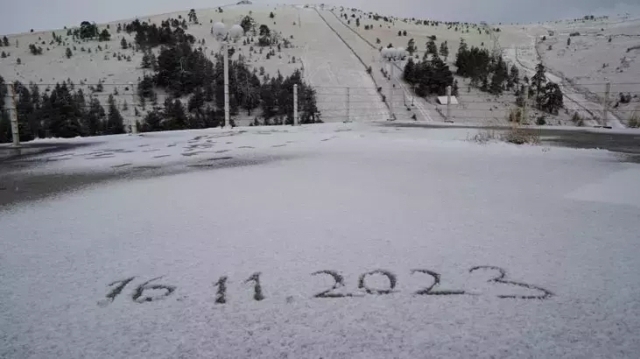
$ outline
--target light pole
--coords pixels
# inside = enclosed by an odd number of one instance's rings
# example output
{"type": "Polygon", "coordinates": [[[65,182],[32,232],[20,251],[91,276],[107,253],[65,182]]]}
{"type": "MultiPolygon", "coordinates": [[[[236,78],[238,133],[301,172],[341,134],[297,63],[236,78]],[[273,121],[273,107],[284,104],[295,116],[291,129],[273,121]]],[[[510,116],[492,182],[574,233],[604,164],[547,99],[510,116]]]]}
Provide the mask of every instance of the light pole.
{"type": "Polygon", "coordinates": [[[393,103],[393,96],[395,83],[394,72],[394,68],[395,64],[400,63],[406,58],[406,52],[404,48],[400,47],[401,48],[386,48],[381,51],[381,57],[383,61],[389,63],[390,71],[389,93],[390,97],[389,102],[389,106],[391,114],[391,120],[396,120],[393,103]]]}
{"type": "Polygon", "coordinates": [[[230,128],[229,92],[229,64],[228,47],[231,41],[236,42],[244,33],[243,28],[239,25],[235,24],[227,31],[225,24],[221,22],[218,22],[213,25],[213,33],[217,41],[221,42],[223,54],[224,72],[224,95],[225,117],[225,128],[230,128]]]}

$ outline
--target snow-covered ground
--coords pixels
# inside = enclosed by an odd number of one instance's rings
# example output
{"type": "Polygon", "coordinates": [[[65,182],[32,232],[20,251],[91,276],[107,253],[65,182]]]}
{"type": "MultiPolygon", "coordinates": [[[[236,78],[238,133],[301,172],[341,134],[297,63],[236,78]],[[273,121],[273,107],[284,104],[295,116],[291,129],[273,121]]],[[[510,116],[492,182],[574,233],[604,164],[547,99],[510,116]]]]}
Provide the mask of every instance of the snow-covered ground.
{"type": "Polygon", "coordinates": [[[246,131],[217,129],[82,139],[41,141],[55,143],[96,142],[81,149],[36,157],[50,162],[20,170],[35,177],[44,173],[121,173],[123,179],[34,202],[24,202],[0,210],[0,357],[13,358],[180,358],[273,358],[562,357],[635,358],[640,348],[639,253],[637,226],[640,200],[637,189],[638,165],[623,163],[606,151],[492,144],[481,145],[465,140],[474,130],[403,129],[352,124],[329,124],[290,128],[252,128],[246,131]],[[156,169],[158,177],[143,179],[132,175],[136,168],[156,169]]]}

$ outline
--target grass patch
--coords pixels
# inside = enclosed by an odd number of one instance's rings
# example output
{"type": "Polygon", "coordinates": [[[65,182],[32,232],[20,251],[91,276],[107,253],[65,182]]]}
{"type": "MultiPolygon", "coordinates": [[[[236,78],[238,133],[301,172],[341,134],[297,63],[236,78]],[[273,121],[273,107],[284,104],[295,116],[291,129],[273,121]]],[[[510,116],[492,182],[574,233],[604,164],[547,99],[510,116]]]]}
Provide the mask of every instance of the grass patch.
{"type": "Polygon", "coordinates": [[[634,111],[634,112],[630,118],[628,119],[627,126],[630,128],[640,128],[640,114],[636,111],[634,111]]]}
{"type": "Polygon", "coordinates": [[[498,131],[491,129],[483,129],[470,138],[468,140],[481,144],[486,144],[490,142],[496,142],[500,141],[519,145],[528,144],[534,145],[540,143],[540,136],[538,131],[531,129],[525,129],[518,126],[514,126],[504,131],[498,131]]]}

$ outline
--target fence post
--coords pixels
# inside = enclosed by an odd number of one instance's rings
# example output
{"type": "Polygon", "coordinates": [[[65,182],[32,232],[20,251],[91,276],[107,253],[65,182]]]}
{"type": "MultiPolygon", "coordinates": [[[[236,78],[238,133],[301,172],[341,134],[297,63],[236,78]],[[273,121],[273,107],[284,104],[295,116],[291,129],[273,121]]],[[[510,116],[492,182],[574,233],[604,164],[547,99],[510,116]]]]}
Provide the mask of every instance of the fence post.
{"type": "Polygon", "coordinates": [[[346,89],[346,121],[344,122],[351,122],[350,117],[350,89],[348,86],[346,89]]]}
{"type": "Polygon", "coordinates": [[[16,103],[16,97],[14,84],[8,84],[10,98],[11,108],[10,113],[10,117],[12,136],[12,140],[13,146],[18,147],[20,144],[19,134],[18,115],[16,103]]]}
{"type": "Polygon", "coordinates": [[[521,123],[525,123],[527,118],[527,109],[529,97],[529,86],[527,83],[524,87],[524,97],[522,114],[521,123]]]}
{"type": "Polygon", "coordinates": [[[446,115],[446,121],[444,122],[452,122],[451,119],[451,90],[452,90],[451,86],[447,86],[446,89],[447,102],[446,115]]]}
{"type": "Polygon", "coordinates": [[[393,103],[394,85],[394,79],[393,74],[394,71],[393,66],[394,68],[392,61],[389,61],[390,67],[390,71],[389,92],[389,106],[391,114],[391,120],[395,120],[396,119],[394,109],[393,103]]]}
{"type": "Polygon", "coordinates": [[[298,85],[294,83],[293,90],[293,102],[294,100],[293,107],[293,112],[294,110],[293,117],[293,126],[297,126],[298,124],[298,85]]]}
{"type": "Polygon", "coordinates": [[[136,102],[135,104],[136,98],[136,93],[135,84],[134,84],[130,82],[131,86],[132,94],[132,104],[134,111],[133,122],[132,120],[131,127],[131,133],[133,134],[137,134],[138,132],[137,123],[137,119],[135,115],[136,107],[136,102]]]}
{"type": "Polygon", "coordinates": [[[603,119],[602,121],[603,127],[607,127],[608,108],[609,104],[609,97],[610,93],[611,83],[607,83],[605,89],[605,94],[603,102],[603,119]]]}

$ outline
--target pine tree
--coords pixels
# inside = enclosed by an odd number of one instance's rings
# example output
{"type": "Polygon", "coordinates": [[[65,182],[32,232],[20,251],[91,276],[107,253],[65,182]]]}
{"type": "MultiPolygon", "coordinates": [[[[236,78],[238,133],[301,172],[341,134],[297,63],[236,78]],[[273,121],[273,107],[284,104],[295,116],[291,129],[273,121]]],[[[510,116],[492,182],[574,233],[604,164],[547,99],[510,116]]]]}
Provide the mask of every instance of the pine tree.
{"type": "Polygon", "coordinates": [[[425,54],[425,57],[429,54],[433,55],[434,57],[438,56],[438,50],[437,46],[433,40],[431,40],[426,43],[427,51],[425,54]]]}
{"type": "Polygon", "coordinates": [[[540,109],[552,114],[557,115],[559,111],[559,109],[563,107],[563,94],[558,84],[550,82],[545,85],[544,92],[540,106],[540,109]]]}
{"type": "Polygon", "coordinates": [[[165,99],[165,105],[166,129],[171,130],[177,130],[189,128],[188,119],[182,102],[178,98],[171,102],[171,99],[165,99]]]}
{"type": "Polygon", "coordinates": [[[111,37],[111,35],[107,29],[103,29],[99,36],[99,41],[110,41],[111,37]]]}
{"type": "Polygon", "coordinates": [[[143,132],[159,131],[163,130],[163,125],[162,123],[163,119],[162,115],[158,109],[156,107],[145,116],[141,130],[143,132]]]}
{"type": "Polygon", "coordinates": [[[502,57],[498,57],[495,66],[491,80],[491,83],[489,87],[489,92],[495,95],[499,95],[503,93],[504,84],[508,79],[509,75],[507,66],[505,62],[503,61],[502,57]]]}
{"type": "Polygon", "coordinates": [[[65,54],[67,58],[71,58],[72,56],[72,52],[70,48],[67,48],[65,54]]]}
{"type": "Polygon", "coordinates": [[[123,118],[118,109],[114,98],[112,94],[110,94],[108,100],[108,113],[106,126],[105,130],[105,134],[120,134],[125,133],[124,124],[123,118]]]}
{"type": "Polygon", "coordinates": [[[542,104],[543,86],[547,81],[545,74],[545,68],[543,64],[539,63],[536,67],[536,74],[530,79],[534,85],[534,90],[536,94],[536,102],[539,108],[540,108],[542,104]]]}
{"type": "Polygon", "coordinates": [[[412,58],[409,58],[404,68],[403,77],[404,81],[405,81],[410,84],[414,84],[415,82],[415,64],[412,58]]]}
{"type": "Polygon", "coordinates": [[[414,39],[410,39],[408,43],[406,51],[408,52],[410,56],[414,56],[413,55],[416,50],[415,43],[414,39]]]}
{"type": "Polygon", "coordinates": [[[126,41],[124,37],[123,37],[121,41],[121,48],[123,49],[127,49],[128,47],[127,41],[126,41]]]}
{"type": "Polygon", "coordinates": [[[2,42],[3,40],[3,43],[5,47],[9,47],[9,41],[7,37],[5,36],[4,35],[2,42]]]}
{"type": "Polygon", "coordinates": [[[101,134],[100,130],[104,127],[103,123],[106,116],[105,111],[103,107],[100,103],[97,98],[91,96],[89,103],[89,110],[87,114],[83,120],[83,125],[85,133],[90,136],[93,136],[101,134]]]}
{"type": "Polygon", "coordinates": [[[440,56],[444,58],[445,60],[446,61],[449,55],[449,51],[447,42],[445,41],[441,43],[440,50],[440,56]]]}
{"type": "Polygon", "coordinates": [[[508,83],[507,86],[510,89],[519,84],[519,70],[515,64],[511,67],[508,83]]]}

